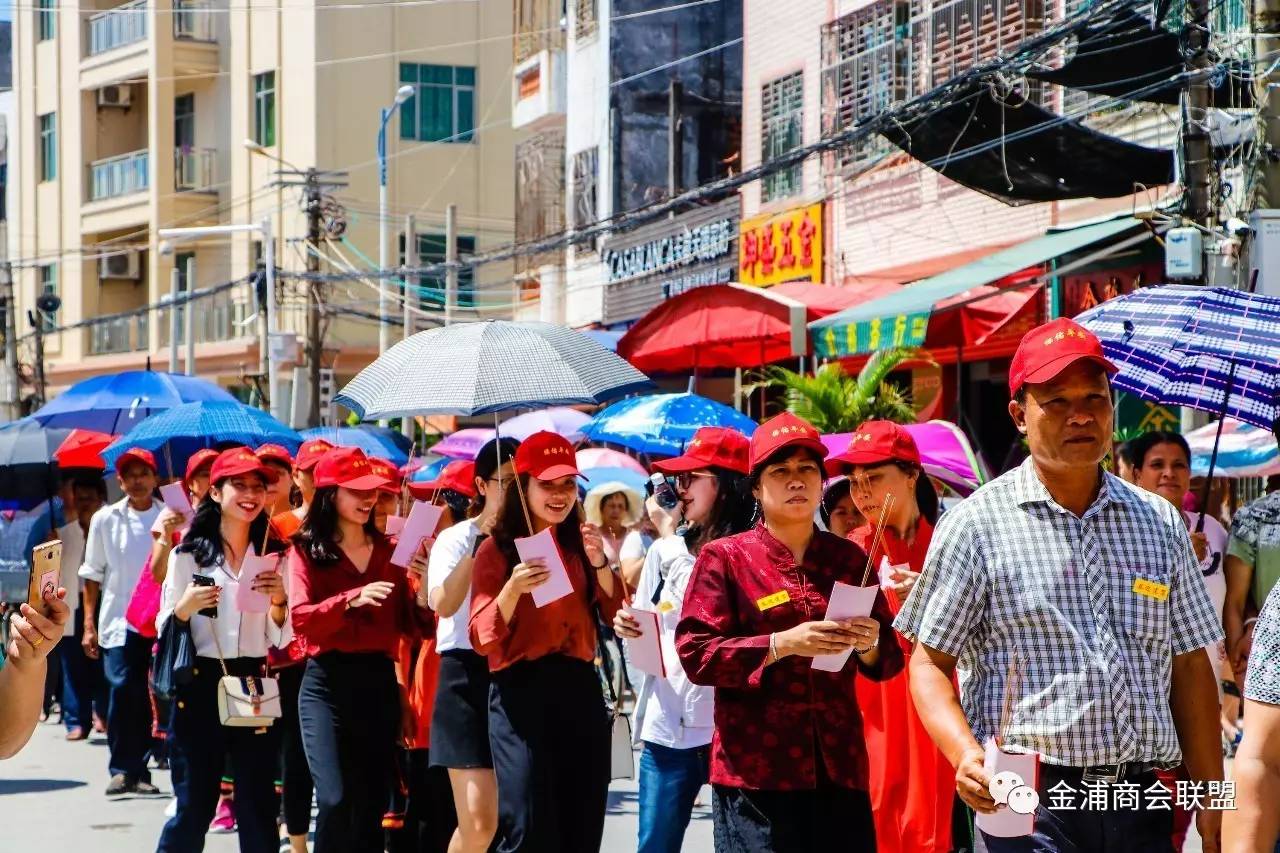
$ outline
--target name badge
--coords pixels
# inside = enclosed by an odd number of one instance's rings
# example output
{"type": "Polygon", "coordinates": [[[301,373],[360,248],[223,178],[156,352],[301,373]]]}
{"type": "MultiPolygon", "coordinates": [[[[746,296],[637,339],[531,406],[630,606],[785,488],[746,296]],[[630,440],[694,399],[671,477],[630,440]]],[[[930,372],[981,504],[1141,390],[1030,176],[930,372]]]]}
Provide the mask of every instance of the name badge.
{"type": "Polygon", "coordinates": [[[773,594],[758,599],[756,603],[760,611],[764,611],[790,601],[789,593],[785,590],[782,590],[773,594]]]}
{"type": "Polygon", "coordinates": [[[1159,601],[1167,601],[1170,589],[1168,585],[1143,578],[1137,578],[1134,582],[1132,590],[1136,594],[1159,601]]]}
{"type": "Polygon", "coordinates": [[[659,602],[658,607],[658,612],[666,614],[674,609],[674,604],[670,601],[664,600],[659,602]]]}

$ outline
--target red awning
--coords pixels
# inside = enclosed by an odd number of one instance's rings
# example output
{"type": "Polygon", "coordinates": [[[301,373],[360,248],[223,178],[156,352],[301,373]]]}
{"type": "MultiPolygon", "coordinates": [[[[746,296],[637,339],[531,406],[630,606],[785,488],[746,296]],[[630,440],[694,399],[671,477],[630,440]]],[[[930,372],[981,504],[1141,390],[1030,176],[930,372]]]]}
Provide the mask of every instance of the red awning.
{"type": "Polygon", "coordinates": [[[872,288],[847,289],[794,281],[771,288],[756,288],[730,284],[698,287],[663,302],[638,321],[618,342],[618,354],[645,373],[669,373],[716,368],[751,368],[808,353],[807,323],[882,294],[872,288]]]}

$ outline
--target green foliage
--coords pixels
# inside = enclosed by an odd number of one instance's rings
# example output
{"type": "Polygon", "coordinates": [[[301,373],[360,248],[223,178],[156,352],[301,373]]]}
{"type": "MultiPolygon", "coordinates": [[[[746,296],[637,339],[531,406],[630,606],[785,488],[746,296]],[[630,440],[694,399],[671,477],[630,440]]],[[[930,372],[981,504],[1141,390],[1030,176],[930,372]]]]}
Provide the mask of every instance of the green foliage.
{"type": "Polygon", "coordinates": [[[930,360],[922,351],[911,348],[892,348],[876,351],[856,377],[848,375],[839,363],[824,364],[811,376],[779,366],[766,367],[755,375],[753,383],[743,390],[748,393],[762,387],[782,391],[787,410],[811,423],[823,434],[851,432],[867,420],[879,419],[911,424],[917,420],[909,393],[887,381],[888,375],[910,360],[930,360]]]}

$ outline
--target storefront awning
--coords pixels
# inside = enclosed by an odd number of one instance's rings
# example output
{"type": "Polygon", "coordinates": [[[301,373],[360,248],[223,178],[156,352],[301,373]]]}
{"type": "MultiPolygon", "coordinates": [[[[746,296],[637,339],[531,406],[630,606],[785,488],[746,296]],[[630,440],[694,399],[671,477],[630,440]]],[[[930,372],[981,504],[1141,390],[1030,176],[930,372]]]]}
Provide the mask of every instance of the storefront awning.
{"type": "Polygon", "coordinates": [[[862,298],[856,291],[816,284],[792,283],[769,289],[730,284],[699,287],[664,301],[641,318],[618,342],[617,353],[645,373],[674,373],[702,369],[751,368],[808,354],[807,323],[853,305],[862,298]]]}
{"type": "MultiPolygon", "coordinates": [[[[982,258],[973,262],[902,288],[893,293],[852,307],[810,323],[809,327],[815,353],[825,358],[838,358],[867,353],[889,346],[920,346],[925,343],[930,317],[935,311],[947,310],[947,300],[968,301],[959,297],[972,289],[999,282],[1024,270],[1042,265],[1050,260],[1142,227],[1139,221],[1127,217],[1047,234],[982,258]]],[[[1135,240],[1145,239],[1145,235],[1136,235],[1135,240]]]]}

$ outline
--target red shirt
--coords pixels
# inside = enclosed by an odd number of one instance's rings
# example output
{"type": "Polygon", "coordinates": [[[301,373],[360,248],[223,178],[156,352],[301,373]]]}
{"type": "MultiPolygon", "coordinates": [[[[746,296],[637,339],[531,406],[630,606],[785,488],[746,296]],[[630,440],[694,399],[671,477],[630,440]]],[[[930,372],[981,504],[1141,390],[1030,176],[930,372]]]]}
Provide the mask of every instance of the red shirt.
{"type": "Polygon", "coordinates": [[[393,660],[397,658],[401,635],[433,635],[434,616],[431,612],[417,606],[404,570],[390,563],[394,547],[386,537],[378,535],[366,570],[362,574],[339,549],[340,559],[331,565],[317,566],[296,546],[289,551],[291,623],[307,658],[327,651],[380,652],[393,660]],[[394,584],[394,592],[378,606],[347,608],[348,602],[356,598],[363,586],[376,581],[387,581],[394,584]]]}
{"type": "Polygon", "coordinates": [[[676,635],[677,652],[690,682],[715,687],[715,730],[712,743],[711,783],[750,789],[798,790],[816,788],[819,751],[827,777],[838,786],[866,790],[869,766],[862,733],[862,720],[854,689],[855,671],[878,681],[903,670],[903,654],[894,639],[891,615],[882,595],[877,596],[872,615],[881,623],[880,656],[874,668],[850,662],[838,674],[811,669],[812,658],[794,655],[766,667],[770,634],[824,618],[834,581],[859,585],[866,555],[851,542],[817,529],[800,566],[789,550],[760,523],[752,530],[704,545],[692,573],[676,635]]]}
{"type": "Polygon", "coordinates": [[[277,514],[271,517],[270,522],[274,534],[279,538],[287,542],[301,527],[301,520],[294,513],[292,509],[277,514]]]}
{"type": "Polygon", "coordinates": [[[496,672],[520,661],[533,660],[552,654],[560,654],[590,662],[595,661],[597,637],[593,604],[599,605],[601,619],[610,624],[622,602],[622,583],[615,577],[613,595],[606,595],[595,577],[588,578],[588,569],[579,555],[561,552],[574,592],[539,609],[529,594],[521,595],[509,624],[502,618],[496,599],[506,582],[512,567],[493,539],[489,538],[481,546],[474,559],[469,632],[475,651],[488,657],[490,672],[496,672]],[[589,596],[588,583],[594,588],[594,602],[589,596]]]}

